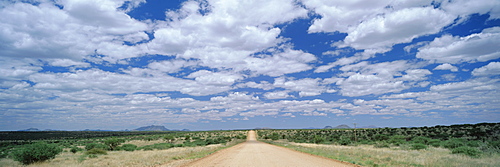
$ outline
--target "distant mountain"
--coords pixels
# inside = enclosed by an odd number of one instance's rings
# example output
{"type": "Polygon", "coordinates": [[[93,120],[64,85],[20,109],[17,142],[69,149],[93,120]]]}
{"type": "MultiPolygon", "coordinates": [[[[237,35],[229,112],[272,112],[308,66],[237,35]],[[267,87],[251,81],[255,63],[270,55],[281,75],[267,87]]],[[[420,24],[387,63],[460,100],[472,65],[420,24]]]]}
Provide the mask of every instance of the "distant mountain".
{"type": "Polygon", "coordinates": [[[347,125],[343,124],[341,125],[337,125],[339,126],[334,127],[334,129],[348,129],[352,128],[347,125]]]}
{"type": "Polygon", "coordinates": [[[19,130],[17,131],[41,131],[37,128],[27,128],[29,129],[19,130]]]}
{"type": "Polygon", "coordinates": [[[63,131],[65,130],[61,130],[47,129],[41,130],[37,128],[27,128],[29,129],[17,130],[20,131],[63,131]]]}
{"type": "Polygon", "coordinates": [[[341,125],[339,125],[335,127],[330,126],[326,126],[322,129],[350,129],[352,128],[347,125],[343,124],[341,125]]]}
{"type": "Polygon", "coordinates": [[[163,126],[150,125],[152,126],[139,127],[141,128],[134,129],[134,131],[171,131],[163,126]]]}

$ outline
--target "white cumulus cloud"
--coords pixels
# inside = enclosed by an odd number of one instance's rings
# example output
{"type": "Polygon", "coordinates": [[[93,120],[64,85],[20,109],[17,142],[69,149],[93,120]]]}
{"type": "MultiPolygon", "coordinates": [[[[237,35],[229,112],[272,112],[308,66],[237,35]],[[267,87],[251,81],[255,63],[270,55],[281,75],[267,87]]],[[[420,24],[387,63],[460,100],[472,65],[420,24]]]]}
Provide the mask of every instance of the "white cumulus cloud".
{"type": "Polygon", "coordinates": [[[482,67],[474,69],[472,72],[472,75],[477,76],[496,76],[500,75],[500,62],[492,62],[482,67]]]}
{"type": "Polygon", "coordinates": [[[458,68],[448,63],[443,63],[445,64],[438,65],[438,66],[433,69],[436,70],[449,70],[453,72],[457,72],[458,70],[458,68]]]}
{"type": "Polygon", "coordinates": [[[464,37],[453,36],[449,35],[445,35],[441,37],[435,39],[427,45],[418,49],[419,51],[416,56],[419,58],[425,59],[437,63],[456,63],[480,61],[482,62],[495,59],[500,58],[500,36],[500,27],[492,27],[494,28],[485,29],[480,33],[472,34],[468,36],[464,37]]]}
{"type": "Polygon", "coordinates": [[[353,47],[357,49],[374,49],[388,51],[394,44],[401,43],[411,42],[411,40],[422,35],[433,34],[439,32],[443,27],[452,23],[455,17],[452,15],[448,14],[441,10],[430,7],[417,7],[415,8],[407,8],[375,17],[361,23],[354,29],[348,32],[348,36],[344,40],[345,45],[353,47]]]}

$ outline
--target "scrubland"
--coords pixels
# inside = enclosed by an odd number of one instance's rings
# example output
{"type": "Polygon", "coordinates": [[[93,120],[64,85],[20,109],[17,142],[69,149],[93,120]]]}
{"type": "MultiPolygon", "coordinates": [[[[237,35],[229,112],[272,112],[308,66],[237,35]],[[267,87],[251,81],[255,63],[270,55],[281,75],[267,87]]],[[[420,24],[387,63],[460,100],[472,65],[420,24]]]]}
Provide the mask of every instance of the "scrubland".
{"type": "Polygon", "coordinates": [[[291,148],[296,150],[326,157],[364,166],[493,166],[500,166],[500,123],[480,123],[478,124],[467,124],[446,126],[424,127],[400,128],[349,129],[301,129],[267,130],[259,130],[258,133],[260,140],[269,143],[291,148]]]}
{"type": "MultiPolygon", "coordinates": [[[[208,155],[218,150],[233,146],[246,140],[246,131],[214,131],[212,132],[202,132],[176,133],[149,135],[128,136],[117,138],[113,137],[70,140],[52,141],[51,145],[57,145],[64,149],[52,159],[26,164],[14,160],[12,153],[22,149],[23,145],[16,146],[12,144],[2,148],[3,158],[0,159],[0,166],[27,166],[66,167],[107,166],[178,166],[208,155]]],[[[32,144],[23,144],[27,146],[32,144]]]]}
{"type": "MultiPolygon", "coordinates": [[[[258,140],[304,152],[355,164],[363,166],[500,166],[500,123],[481,123],[479,124],[470,124],[428,127],[357,129],[309,129],[257,130],[258,140]]],[[[11,133],[22,137],[16,140],[16,136],[1,136],[6,139],[0,140],[0,166],[136,166],[178,166],[210,154],[216,151],[236,144],[245,141],[248,131],[209,131],[205,132],[172,132],[131,134],[127,133],[97,133],[101,136],[110,135],[106,137],[98,137],[88,132],[71,132],[71,136],[60,132],[54,134],[64,137],[50,136],[52,132],[42,132],[37,139],[30,139],[23,133],[11,133]],[[49,152],[53,153],[50,155],[42,155],[49,152]]]]}
{"type": "Polygon", "coordinates": [[[343,161],[364,166],[386,166],[390,167],[413,166],[423,166],[433,167],[437,166],[444,167],[454,166],[487,167],[495,167],[500,166],[500,154],[489,154],[476,158],[460,154],[452,154],[450,150],[445,148],[434,147],[418,150],[413,150],[403,147],[377,148],[372,145],[365,145],[347,146],[327,144],[296,143],[283,140],[277,140],[275,141],[268,141],[269,143],[285,147],[299,151],[312,154],[343,161]]]}

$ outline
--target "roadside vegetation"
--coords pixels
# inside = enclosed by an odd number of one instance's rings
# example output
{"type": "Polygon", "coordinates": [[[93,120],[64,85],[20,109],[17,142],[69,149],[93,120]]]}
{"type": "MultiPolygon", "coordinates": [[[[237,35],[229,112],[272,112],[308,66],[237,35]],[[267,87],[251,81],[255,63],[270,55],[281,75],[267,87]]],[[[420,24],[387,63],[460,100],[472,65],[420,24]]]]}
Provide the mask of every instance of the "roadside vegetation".
{"type": "Polygon", "coordinates": [[[78,135],[78,132],[69,132],[71,135],[60,132],[54,133],[62,135],[59,138],[51,132],[37,132],[33,139],[29,139],[27,135],[18,135],[23,133],[9,133],[14,136],[2,136],[5,140],[0,140],[0,166],[19,166],[24,165],[47,166],[121,166],[132,166],[141,166],[158,165],[177,160],[203,157],[219,149],[231,146],[246,140],[247,131],[209,131],[207,132],[134,132],[130,133],[110,132],[107,135],[99,131],[97,136],[108,136],[106,137],[96,137],[96,135],[89,135],[89,132],[80,132],[86,135],[78,135]],[[162,152],[169,152],[173,157],[163,155],[164,159],[159,157],[162,152]],[[97,165],[96,159],[103,160],[108,163],[97,165]],[[156,162],[145,162],[153,157],[147,157],[152,156],[158,159],[156,162]],[[129,158],[118,158],[126,155],[129,158]],[[113,134],[131,134],[129,135],[115,135],[113,134]],[[108,161],[105,159],[115,159],[108,161]],[[121,160],[126,162],[117,162],[121,160]]]}
{"type": "Polygon", "coordinates": [[[297,150],[365,166],[456,166],[451,164],[455,164],[458,166],[500,166],[500,162],[496,160],[500,158],[500,123],[481,123],[479,124],[469,124],[446,126],[402,128],[349,129],[321,129],[299,130],[259,130],[258,135],[260,140],[273,144],[289,147],[297,150]],[[467,165],[458,165],[462,163],[467,165]]]}

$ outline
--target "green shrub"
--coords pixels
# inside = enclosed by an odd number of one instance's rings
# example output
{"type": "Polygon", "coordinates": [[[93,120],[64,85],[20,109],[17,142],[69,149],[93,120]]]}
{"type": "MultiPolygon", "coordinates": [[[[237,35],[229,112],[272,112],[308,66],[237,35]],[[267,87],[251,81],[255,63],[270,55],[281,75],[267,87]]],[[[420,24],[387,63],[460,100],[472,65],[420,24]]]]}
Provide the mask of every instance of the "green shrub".
{"type": "Polygon", "coordinates": [[[415,137],[411,140],[413,143],[427,144],[429,140],[431,140],[430,138],[419,136],[415,137]]]}
{"type": "Polygon", "coordinates": [[[83,149],[78,147],[71,147],[70,152],[75,153],[79,151],[83,151],[83,149]]]}
{"type": "Polygon", "coordinates": [[[435,147],[439,147],[441,145],[441,141],[438,139],[429,139],[427,144],[432,146],[435,147]]]}
{"type": "Polygon", "coordinates": [[[368,140],[360,140],[356,143],[361,144],[367,145],[371,145],[375,144],[375,142],[368,140]]]}
{"type": "Polygon", "coordinates": [[[393,135],[395,136],[391,136],[388,141],[391,144],[398,146],[405,143],[406,141],[406,137],[401,135],[393,135]]]}
{"type": "Polygon", "coordinates": [[[191,142],[195,145],[193,146],[203,146],[207,145],[206,141],[201,139],[199,139],[195,140],[194,142],[191,142]]]}
{"type": "Polygon", "coordinates": [[[456,148],[463,146],[467,145],[466,144],[466,140],[461,138],[452,138],[452,139],[445,141],[442,142],[442,146],[445,148],[451,149],[456,148]]]}
{"type": "Polygon", "coordinates": [[[85,152],[86,155],[99,155],[97,154],[106,155],[107,153],[107,151],[99,148],[93,148],[85,152]]]}
{"type": "Polygon", "coordinates": [[[496,140],[498,141],[488,141],[488,145],[494,148],[500,149],[500,140],[496,140]]]}
{"type": "Polygon", "coordinates": [[[115,150],[117,146],[126,141],[123,139],[115,138],[111,138],[106,140],[105,139],[104,144],[108,146],[109,150],[115,150]]]}
{"type": "Polygon", "coordinates": [[[165,137],[164,135],[164,140],[165,140],[171,143],[175,141],[175,136],[171,135],[166,135],[165,137]]]}
{"type": "Polygon", "coordinates": [[[351,140],[346,138],[342,138],[342,139],[336,141],[338,144],[343,145],[348,145],[352,143],[352,141],[351,140]]]}
{"type": "Polygon", "coordinates": [[[0,143],[0,158],[4,158],[8,156],[10,151],[8,150],[10,150],[14,147],[12,145],[4,143],[0,143]]]}
{"type": "Polygon", "coordinates": [[[26,165],[31,164],[36,162],[40,162],[55,158],[56,155],[62,152],[62,148],[61,148],[55,144],[49,144],[41,142],[39,143],[32,144],[28,145],[25,145],[17,149],[16,149],[12,152],[12,156],[15,161],[18,161],[26,165]]]}
{"type": "Polygon", "coordinates": [[[384,134],[376,134],[373,138],[375,139],[373,140],[382,141],[390,139],[389,138],[389,136],[384,134]]]}
{"type": "Polygon", "coordinates": [[[214,144],[218,144],[218,141],[213,139],[206,139],[205,141],[206,145],[214,144]]]}
{"type": "Polygon", "coordinates": [[[426,149],[428,146],[424,144],[420,143],[415,143],[411,145],[410,149],[415,150],[417,150],[426,149]]]}
{"type": "Polygon", "coordinates": [[[86,150],[90,150],[94,148],[96,148],[104,150],[109,150],[109,147],[108,146],[101,143],[88,143],[85,147],[86,150]]]}
{"type": "Polygon", "coordinates": [[[373,146],[376,148],[389,148],[390,146],[388,143],[384,142],[378,142],[373,146]]]}
{"type": "Polygon", "coordinates": [[[174,147],[174,145],[170,143],[156,143],[158,144],[148,145],[137,148],[137,150],[141,150],[141,149],[146,151],[147,150],[161,150],[168,149],[174,147]]]}
{"type": "Polygon", "coordinates": [[[245,135],[241,135],[241,134],[237,136],[236,135],[236,139],[245,139],[248,137],[245,135]]]}
{"type": "Polygon", "coordinates": [[[87,155],[89,158],[95,158],[99,157],[95,154],[91,154],[87,155]]]}
{"type": "Polygon", "coordinates": [[[143,140],[148,141],[156,140],[159,138],[152,136],[147,136],[149,137],[144,137],[143,140]]]}
{"type": "Polygon", "coordinates": [[[125,144],[121,146],[121,149],[127,151],[135,151],[137,148],[137,146],[133,144],[125,144]]]}
{"type": "Polygon", "coordinates": [[[472,147],[480,147],[481,144],[483,144],[479,141],[468,141],[466,144],[467,146],[472,147]]]}
{"type": "Polygon", "coordinates": [[[314,135],[313,143],[314,142],[316,144],[322,143],[326,140],[324,138],[318,135],[314,135]]]}
{"type": "Polygon", "coordinates": [[[280,137],[280,135],[276,133],[272,133],[272,134],[269,138],[272,140],[278,140],[280,137]]]}
{"type": "Polygon", "coordinates": [[[476,158],[480,156],[482,153],[482,151],[476,148],[466,146],[463,146],[459,147],[452,149],[452,153],[455,154],[462,154],[472,157],[476,157],[476,158]]]}

